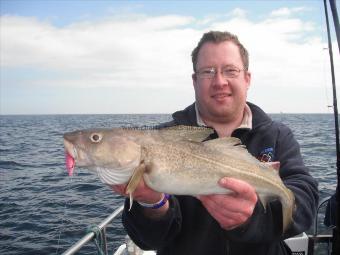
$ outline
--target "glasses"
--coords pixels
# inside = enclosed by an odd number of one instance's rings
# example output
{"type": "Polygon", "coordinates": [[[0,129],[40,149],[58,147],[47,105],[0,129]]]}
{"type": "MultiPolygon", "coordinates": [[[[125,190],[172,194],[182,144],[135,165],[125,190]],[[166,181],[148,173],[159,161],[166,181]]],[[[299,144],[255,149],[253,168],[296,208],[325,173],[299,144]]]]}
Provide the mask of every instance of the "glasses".
{"type": "MultiPolygon", "coordinates": [[[[217,70],[215,67],[206,67],[208,68],[203,68],[195,72],[199,78],[206,79],[213,79],[216,75],[218,71],[217,70]]],[[[240,69],[236,67],[226,67],[221,70],[221,73],[224,78],[236,78],[239,74],[241,71],[245,71],[245,69],[240,69]]]]}

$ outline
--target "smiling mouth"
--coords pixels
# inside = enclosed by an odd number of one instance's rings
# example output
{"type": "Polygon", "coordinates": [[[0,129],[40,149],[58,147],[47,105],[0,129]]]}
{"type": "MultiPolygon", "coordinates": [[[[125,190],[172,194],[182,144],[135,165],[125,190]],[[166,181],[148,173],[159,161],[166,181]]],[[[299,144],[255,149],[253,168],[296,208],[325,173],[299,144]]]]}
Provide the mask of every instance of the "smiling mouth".
{"type": "Polygon", "coordinates": [[[231,96],[233,94],[229,93],[219,93],[221,94],[216,94],[212,96],[212,98],[217,99],[223,99],[231,96]]]}

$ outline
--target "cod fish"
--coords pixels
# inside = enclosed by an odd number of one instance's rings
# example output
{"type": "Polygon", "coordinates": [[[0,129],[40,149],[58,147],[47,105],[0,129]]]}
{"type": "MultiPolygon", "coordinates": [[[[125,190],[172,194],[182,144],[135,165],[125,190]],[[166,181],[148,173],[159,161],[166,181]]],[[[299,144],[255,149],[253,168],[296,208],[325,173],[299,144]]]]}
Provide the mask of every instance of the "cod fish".
{"type": "Polygon", "coordinates": [[[219,138],[211,140],[205,140],[213,133],[213,129],[208,128],[181,126],[169,127],[171,128],[155,129],[117,128],[107,129],[91,129],[72,132],[64,134],[64,141],[66,156],[66,165],[70,176],[76,166],[85,167],[96,172],[103,183],[111,185],[128,183],[126,191],[130,196],[142,178],[149,187],[157,191],[177,195],[187,195],[226,194],[232,192],[219,186],[218,181],[223,177],[233,177],[247,182],[255,188],[259,198],[265,208],[269,200],[277,199],[282,203],[283,228],[284,232],[291,223],[294,205],[294,195],[283,183],[275,169],[269,165],[259,161],[249,153],[237,138],[219,138]]]}

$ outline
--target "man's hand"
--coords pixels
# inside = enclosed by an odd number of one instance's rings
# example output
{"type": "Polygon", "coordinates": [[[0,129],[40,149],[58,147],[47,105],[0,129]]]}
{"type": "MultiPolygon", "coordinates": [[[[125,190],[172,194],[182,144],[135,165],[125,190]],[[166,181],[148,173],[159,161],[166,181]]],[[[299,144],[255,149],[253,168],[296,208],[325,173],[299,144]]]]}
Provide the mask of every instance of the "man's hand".
{"type": "Polygon", "coordinates": [[[244,223],[249,219],[252,214],[258,199],[255,190],[252,186],[245,182],[237,179],[224,177],[219,182],[220,186],[230,190],[234,193],[227,195],[209,195],[199,196],[198,198],[213,218],[215,218],[222,228],[229,230],[235,228],[244,223]]]}
{"type": "MultiPolygon", "coordinates": [[[[160,193],[149,188],[145,183],[143,179],[141,179],[141,180],[134,192],[132,193],[133,199],[134,200],[145,203],[152,204],[159,202],[162,198],[164,193],[160,193]]],[[[150,217],[156,218],[161,216],[165,214],[169,207],[169,202],[166,202],[166,204],[160,208],[156,209],[145,208],[145,214],[150,217]]],[[[120,185],[113,185],[111,186],[112,190],[121,195],[127,197],[130,195],[125,193],[125,192],[127,184],[122,184],[120,185]]]]}

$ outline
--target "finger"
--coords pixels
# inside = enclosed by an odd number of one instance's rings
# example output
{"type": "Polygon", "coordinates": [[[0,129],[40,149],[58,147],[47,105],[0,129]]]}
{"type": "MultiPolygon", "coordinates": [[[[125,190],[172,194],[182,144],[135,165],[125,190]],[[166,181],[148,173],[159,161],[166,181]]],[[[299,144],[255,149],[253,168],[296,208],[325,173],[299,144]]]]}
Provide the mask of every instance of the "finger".
{"type": "Polygon", "coordinates": [[[229,198],[225,200],[225,202],[228,206],[228,212],[235,213],[240,213],[246,216],[246,217],[250,217],[253,213],[257,200],[251,201],[253,200],[248,200],[240,199],[236,197],[229,197],[229,198]]]}
{"type": "Polygon", "coordinates": [[[219,182],[220,186],[233,191],[234,192],[234,196],[236,196],[243,199],[250,200],[252,201],[257,200],[257,196],[255,190],[251,185],[244,181],[238,179],[226,177],[223,177],[219,182]]]}
{"type": "Polygon", "coordinates": [[[226,217],[234,217],[233,215],[243,214],[243,207],[237,204],[241,203],[240,202],[234,198],[226,196],[227,195],[212,195],[208,196],[202,196],[201,199],[202,204],[203,204],[208,211],[215,215],[221,217],[219,218],[226,217]],[[237,209],[234,208],[236,205],[237,209]]]}
{"type": "Polygon", "coordinates": [[[204,205],[206,207],[210,207],[208,208],[212,211],[217,211],[221,212],[222,215],[227,216],[232,216],[229,214],[241,214],[248,218],[252,215],[256,204],[256,201],[251,201],[238,198],[231,195],[210,195],[208,196],[202,196],[200,200],[204,205]]]}
{"type": "Polygon", "coordinates": [[[251,214],[246,213],[243,211],[238,211],[230,210],[230,208],[225,207],[218,203],[216,203],[216,201],[213,196],[204,196],[201,200],[204,206],[212,217],[220,224],[222,228],[227,229],[231,229],[237,227],[237,226],[242,224],[247,221],[251,214]]]}
{"type": "Polygon", "coordinates": [[[205,195],[197,197],[205,206],[214,209],[216,208],[217,209],[221,207],[221,203],[223,202],[223,195],[205,195]]]}
{"type": "Polygon", "coordinates": [[[238,226],[246,222],[249,218],[250,217],[241,213],[235,213],[231,212],[225,213],[219,213],[217,212],[214,217],[219,223],[224,228],[229,228],[233,227],[238,226]]]}
{"type": "Polygon", "coordinates": [[[113,191],[120,194],[121,195],[126,195],[125,193],[125,189],[126,185],[122,184],[124,185],[114,185],[110,186],[113,191]]]}

